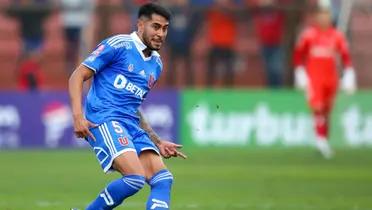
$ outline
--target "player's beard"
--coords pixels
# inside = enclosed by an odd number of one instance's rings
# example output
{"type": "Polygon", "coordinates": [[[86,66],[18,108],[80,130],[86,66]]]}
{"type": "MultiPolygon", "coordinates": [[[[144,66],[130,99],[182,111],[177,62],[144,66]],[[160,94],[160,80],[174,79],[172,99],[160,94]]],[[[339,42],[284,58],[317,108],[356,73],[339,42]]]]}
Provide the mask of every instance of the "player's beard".
{"type": "Polygon", "coordinates": [[[159,51],[161,46],[161,45],[158,47],[156,47],[151,44],[151,40],[150,35],[149,37],[145,31],[143,34],[143,40],[145,45],[151,50],[159,51]]]}

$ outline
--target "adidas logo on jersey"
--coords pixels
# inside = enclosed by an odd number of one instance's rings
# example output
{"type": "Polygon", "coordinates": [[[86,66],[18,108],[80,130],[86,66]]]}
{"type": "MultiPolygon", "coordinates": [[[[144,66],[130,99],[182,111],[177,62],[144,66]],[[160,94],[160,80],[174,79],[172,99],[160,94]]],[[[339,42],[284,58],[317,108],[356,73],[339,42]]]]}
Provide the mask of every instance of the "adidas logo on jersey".
{"type": "Polygon", "coordinates": [[[129,64],[128,66],[128,70],[129,72],[133,72],[134,68],[134,65],[133,64],[129,64]]]}
{"type": "Polygon", "coordinates": [[[142,72],[141,70],[139,74],[145,77],[146,75],[144,70],[142,70],[142,72]]]}

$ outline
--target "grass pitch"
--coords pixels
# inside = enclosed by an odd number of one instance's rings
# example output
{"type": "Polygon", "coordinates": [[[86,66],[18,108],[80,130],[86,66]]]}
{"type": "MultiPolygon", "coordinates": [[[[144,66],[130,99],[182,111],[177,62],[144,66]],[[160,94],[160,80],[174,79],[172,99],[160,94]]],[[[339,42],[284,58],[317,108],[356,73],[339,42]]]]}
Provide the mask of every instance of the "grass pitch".
{"type": "MultiPolygon", "coordinates": [[[[179,159],[165,160],[175,177],[175,182],[172,198],[172,210],[365,210],[372,209],[372,150],[365,149],[351,150],[337,150],[336,157],[331,160],[325,160],[311,148],[273,149],[223,148],[185,150],[190,158],[186,160],[179,159]]],[[[104,175],[92,153],[87,150],[70,150],[38,151],[0,151],[0,210],[66,210],[72,207],[84,208],[110,180],[117,178],[118,174],[104,175]]],[[[139,210],[144,209],[146,197],[149,189],[147,187],[138,194],[126,200],[126,204],[116,209],[131,210],[139,210]]]]}

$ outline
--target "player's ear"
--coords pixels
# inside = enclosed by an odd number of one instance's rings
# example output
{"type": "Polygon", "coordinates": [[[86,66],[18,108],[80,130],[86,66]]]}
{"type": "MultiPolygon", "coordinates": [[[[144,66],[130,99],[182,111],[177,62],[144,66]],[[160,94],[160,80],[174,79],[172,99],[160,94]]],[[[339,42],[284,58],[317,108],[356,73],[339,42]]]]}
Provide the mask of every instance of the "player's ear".
{"type": "Polygon", "coordinates": [[[138,19],[137,23],[137,27],[138,33],[142,34],[144,30],[144,21],[141,17],[140,19],[138,19]]]}

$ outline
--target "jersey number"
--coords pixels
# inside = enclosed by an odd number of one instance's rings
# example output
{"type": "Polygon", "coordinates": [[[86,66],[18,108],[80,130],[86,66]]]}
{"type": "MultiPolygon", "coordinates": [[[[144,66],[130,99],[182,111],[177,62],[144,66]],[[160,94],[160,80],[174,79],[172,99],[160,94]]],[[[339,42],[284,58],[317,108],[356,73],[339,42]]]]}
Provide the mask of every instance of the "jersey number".
{"type": "Polygon", "coordinates": [[[119,123],[120,122],[114,121],[112,121],[112,125],[114,129],[115,132],[119,134],[124,132],[123,131],[123,130],[119,123]]]}

